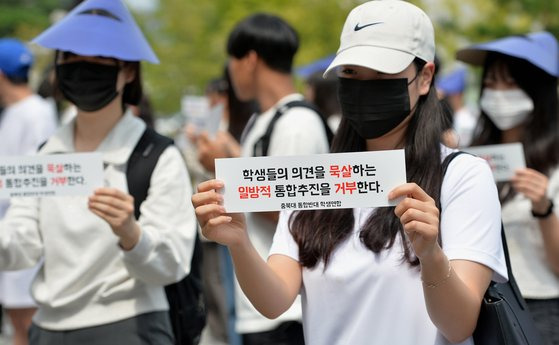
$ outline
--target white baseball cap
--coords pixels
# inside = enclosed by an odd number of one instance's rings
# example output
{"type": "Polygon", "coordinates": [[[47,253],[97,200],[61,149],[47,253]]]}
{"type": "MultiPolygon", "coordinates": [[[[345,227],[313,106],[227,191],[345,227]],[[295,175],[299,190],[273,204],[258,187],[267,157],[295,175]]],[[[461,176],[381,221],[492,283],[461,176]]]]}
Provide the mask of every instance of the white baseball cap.
{"type": "Polygon", "coordinates": [[[327,69],[324,75],[342,65],[354,65],[369,68],[383,73],[396,74],[406,69],[416,57],[427,62],[433,61],[435,54],[434,31],[431,21],[423,11],[414,5],[405,1],[397,0],[373,0],[365,3],[353,9],[348,16],[342,30],[339,49],[335,58],[327,69]]]}

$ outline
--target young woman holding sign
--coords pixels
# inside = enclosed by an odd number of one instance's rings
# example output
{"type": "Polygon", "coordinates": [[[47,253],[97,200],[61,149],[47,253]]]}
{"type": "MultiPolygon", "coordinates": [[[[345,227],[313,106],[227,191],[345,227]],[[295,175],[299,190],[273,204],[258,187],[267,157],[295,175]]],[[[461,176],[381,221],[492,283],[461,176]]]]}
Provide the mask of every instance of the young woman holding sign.
{"type": "Polygon", "coordinates": [[[483,66],[480,106],[481,110],[477,136],[472,144],[479,145],[521,142],[524,148],[527,168],[518,170],[510,182],[497,184],[503,206],[502,212],[513,271],[521,291],[542,333],[552,344],[559,344],[559,262],[559,220],[553,203],[559,204],[559,114],[557,89],[559,73],[559,54],[558,43],[554,36],[547,32],[539,32],[520,36],[512,36],[460,50],[456,57],[465,62],[483,66]]]}
{"type": "MultiPolygon", "coordinates": [[[[142,204],[139,217],[135,218],[133,197],[128,193],[127,166],[132,153],[147,126],[130,112],[125,112],[125,104],[138,104],[141,98],[140,60],[158,62],[156,57],[121,0],[89,0],[82,3],[65,17],[35,39],[35,43],[56,50],[56,78],[58,87],[63,96],[77,107],[77,117],[63,127],[42,147],[40,154],[98,152],[102,155],[105,186],[96,190],[92,196],[25,198],[13,199],[8,213],[0,225],[0,269],[17,269],[31,266],[42,260],[42,264],[33,284],[32,294],[39,306],[30,331],[30,344],[50,345],[69,344],[146,344],[169,345],[174,344],[164,286],[182,279],[189,271],[196,229],[193,207],[188,200],[191,189],[185,166],[177,147],[167,146],[161,154],[151,176],[147,198],[142,204]]],[[[145,149],[140,160],[150,153],[145,149]]]]}
{"type": "Polygon", "coordinates": [[[424,344],[473,343],[471,336],[475,328],[483,295],[491,280],[506,281],[506,270],[500,236],[500,210],[496,190],[489,167],[483,160],[469,155],[461,155],[452,161],[444,178],[441,169],[442,160],[452,151],[441,144],[443,117],[433,84],[435,44],[432,24],[423,11],[404,1],[385,0],[367,2],[355,8],[348,16],[341,37],[341,46],[327,73],[337,72],[340,79],[339,95],[342,108],[342,120],[333,144],[333,152],[372,151],[405,148],[408,182],[392,190],[388,199],[403,198],[396,207],[282,212],[268,261],[261,260],[248,240],[243,215],[228,213],[219,203],[222,198],[214,191],[224,185],[215,179],[201,184],[192,199],[205,236],[228,246],[233,258],[238,278],[245,293],[260,312],[272,319],[286,310],[298,294],[302,294],[305,338],[307,344],[424,344]]]}

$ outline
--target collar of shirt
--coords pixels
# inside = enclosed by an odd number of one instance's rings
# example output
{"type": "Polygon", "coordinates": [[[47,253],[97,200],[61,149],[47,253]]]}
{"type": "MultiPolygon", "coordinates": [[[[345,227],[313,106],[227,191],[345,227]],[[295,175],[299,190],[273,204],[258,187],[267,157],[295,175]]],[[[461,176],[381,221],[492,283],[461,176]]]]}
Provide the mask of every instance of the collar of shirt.
{"type": "MultiPolygon", "coordinates": [[[[146,127],[142,120],[135,117],[132,113],[128,111],[124,115],[103,140],[95,151],[102,153],[104,163],[113,164],[117,165],[126,163],[131,153],[144,131],[146,127]]],[[[71,122],[61,127],[55,135],[49,139],[40,151],[42,155],[51,154],[74,153],[74,134],[75,118],[71,122]]]]}

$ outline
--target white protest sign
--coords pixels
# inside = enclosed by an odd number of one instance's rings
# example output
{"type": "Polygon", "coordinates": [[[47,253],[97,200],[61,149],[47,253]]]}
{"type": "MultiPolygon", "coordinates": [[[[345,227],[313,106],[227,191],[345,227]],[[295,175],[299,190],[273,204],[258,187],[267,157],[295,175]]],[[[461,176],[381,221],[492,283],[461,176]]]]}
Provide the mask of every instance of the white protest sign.
{"type": "Polygon", "coordinates": [[[181,110],[186,119],[187,123],[193,126],[195,135],[196,134],[206,131],[211,139],[215,139],[218,130],[222,120],[223,114],[225,108],[224,104],[219,104],[211,107],[207,97],[203,96],[194,96],[190,95],[188,96],[184,96],[181,101],[181,110]]]}
{"type": "Polygon", "coordinates": [[[470,153],[474,154],[488,161],[494,176],[496,182],[507,181],[513,177],[516,169],[526,168],[523,147],[521,143],[510,143],[512,144],[489,145],[464,148],[464,151],[470,153]]]}
{"type": "Polygon", "coordinates": [[[92,195],[94,189],[103,186],[103,168],[102,157],[100,153],[81,153],[79,154],[63,154],[39,156],[10,156],[0,157],[0,198],[25,197],[92,195]]]}
{"type": "Polygon", "coordinates": [[[215,139],[217,133],[222,120],[223,114],[225,108],[223,103],[217,105],[210,108],[207,115],[207,119],[206,124],[204,129],[208,134],[211,139],[215,139]]]}
{"type": "Polygon", "coordinates": [[[189,96],[184,96],[181,100],[181,111],[186,118],[187,122],[193,125],[196,133],[205,128],[207,121],[207,116],[209,109],[209,104],[207,98],[202,96],[187,95],[189,96]]]}
{"type": "Polygon", "coordinates": [[[226,187],[222,190],[225,210],[230,213],[243,212],[276,211],[287,209],[317,209],[394,206],[398,201],[389,201],[387,195],[394,188],[406,182],[405,156],[403,150],[327,154],[300,156],[283,156],[244,158],[215,159],[216,178],[223,181],[226,187]]]}

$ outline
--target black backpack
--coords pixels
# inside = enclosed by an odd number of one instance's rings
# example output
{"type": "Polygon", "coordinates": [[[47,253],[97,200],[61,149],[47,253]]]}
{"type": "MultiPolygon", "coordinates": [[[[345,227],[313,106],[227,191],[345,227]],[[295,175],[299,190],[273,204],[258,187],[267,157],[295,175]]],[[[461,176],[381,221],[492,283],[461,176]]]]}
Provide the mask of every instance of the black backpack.
{"type": "MultiPolygon", "coordinates": [[[[206,307],[202,287],[201,265],[202,257],[201,244],[197,230],[190,274],[179,282],[165,286],[166,295],[170,308],[169,313],[176,345],[195,345],[199,343],[202,330],[206,323],[206,307]]],[[[138,142],[129,159],[126,173],[129,192],[134,198],[135,216],[137,220],[140,215],[140,206],[147,196],[152,173],[161,154],[168,146],[173,145],[172,140],[157,133],[151,129],[147,128],[138,142]]]]}
{"type": "MultiPolygon", "coordinates": [[[[306,101],[302,100],[298,100],[289,102],[278,108],[272,119],[269,124],[267,129],[264,135],[259,139],[255,142],[253,149],[253,157],[263,156],[267,156],[271,137],[274,127],[278,119],[288,110],[295,107],[301,107],[310,109],[317,113],[321,120],[323,124],[324,129],[326,133],[329,146],[332,144],[332,140],[334,135],[332,131],[327,123],[325,118],[317,107],[310,103],[306,101]]],[[[247,132],[251,129],[249,128],[247,132]]]]}

